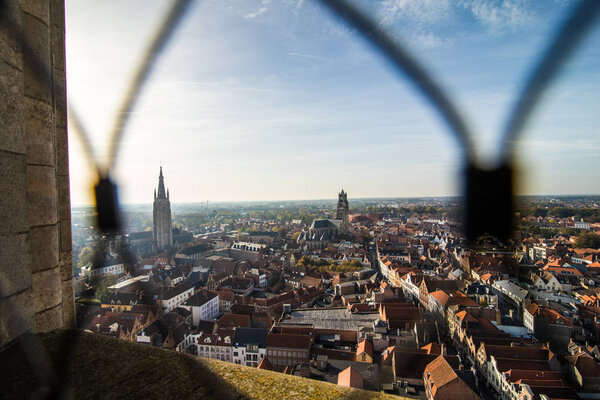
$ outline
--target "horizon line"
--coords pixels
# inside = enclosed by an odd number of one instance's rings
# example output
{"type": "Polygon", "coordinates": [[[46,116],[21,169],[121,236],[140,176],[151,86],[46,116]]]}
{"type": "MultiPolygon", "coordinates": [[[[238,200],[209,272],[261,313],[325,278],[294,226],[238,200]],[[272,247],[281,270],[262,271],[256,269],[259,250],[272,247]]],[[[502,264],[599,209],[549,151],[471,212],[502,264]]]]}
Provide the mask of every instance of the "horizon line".
{"type": "MultiPolygon", "coordinates": [[[[172,202],[171,204],[185,205],[202,204],[208,202],[211,204],[234,203],[262,203],[266,202],[270,203],[281,202],[304,202],[327,201],[336,201],[336,198],[321,198],[319,199],[298,199],[276,200],[226,200],[212,201],[208,200],[202,201],[194,201],[172,202]]],[[[400,200],[423,199],[454,198],[460,198],[460,195],[441,195],[439,196],[421,196],[399,197],[365,197],[349,198],[349,200],[361,201],[370,200],[400,200]]],[[[594,194],[533,194],[515,195],[514,198],[537,197],[600,197],[600,193],[594,194]]],[[[152,201],[148,203],[120,203],[121,206],[139,206],[152,205],[152,201]]],[[[70,208],[90,207],[94,207],[96,204],[72,204],[70,208]]]]}

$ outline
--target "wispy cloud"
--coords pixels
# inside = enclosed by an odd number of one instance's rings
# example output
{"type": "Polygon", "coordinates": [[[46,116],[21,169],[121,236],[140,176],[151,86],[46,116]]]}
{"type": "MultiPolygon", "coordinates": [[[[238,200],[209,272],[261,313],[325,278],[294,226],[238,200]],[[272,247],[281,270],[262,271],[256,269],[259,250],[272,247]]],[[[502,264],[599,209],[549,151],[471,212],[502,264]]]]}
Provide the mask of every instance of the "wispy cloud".
{"type": "Polygon", "coordinates": [[[249,13],[243,16],[243,18],[248,19],[253,19],[263,14],[267,11],[267,7],[262,6],[259,10],[249,13]]]}
{"type": "Polygon", "coordinates": [[[314,55],[303,53],[294,52],[290,52],[289,51],[288,56],[301,58],[323,62],[331,62],[340,61],[338,60],[330,57],[326,57],[314,55]]]}
{"type": "Polygon", "coordinates": [[[429,23],[438,21],[451,17],[453,13],[452,6],[449,1],[445,0],[384,0],[381,4],[378,13],[379,19],[379,23],[384,26],[392,25],[399,20],[407,20],[418,23],[425,22],[429,23]]]}
{"type": "Polygon", "coordinates": [[[317,56],[306,54],[298,53],[294,52],[291,52],[287,54],[290,56],[296,57],[307,58],[312,59],[319,60],[322,58],[317,56]]]}
{"type": "Polygon", "coordinates": [[[412,46],[427,50],[432,49],[451,46],[454,42],[454,39],[450,38],[442,38],[438,36],[431,32],[427,33],[418,33],[412,36],[408,40],[408,44],[412,46]]]}
{"type": "Polygon", "coordinates": [[[527,7],[531,3],[525,3],[520,0],[505,0],[499,1],[475,0],[462,0],[461,5],[468,11],[482,24],[488,28],[491,32],[499,32],[508,29],[513,29],[521,27],[534,21],[534,15],[531,7],[527,7]]]}

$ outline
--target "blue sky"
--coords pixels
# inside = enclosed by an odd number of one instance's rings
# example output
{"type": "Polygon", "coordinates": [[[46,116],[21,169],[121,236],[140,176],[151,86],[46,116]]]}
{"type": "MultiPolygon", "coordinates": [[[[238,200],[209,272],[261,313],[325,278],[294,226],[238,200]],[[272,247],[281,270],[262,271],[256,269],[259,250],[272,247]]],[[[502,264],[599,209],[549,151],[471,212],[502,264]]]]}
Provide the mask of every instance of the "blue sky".
{"type": "MultiPolygon", "coordinates": [[[[150,203],[161,163],[174,202],[333,198],[342,186],[353,197],[397,197],[454,195],[460,192],[461,151],[431,106],[367,42],[313,1],[289,1],[205,0],[194,4],[156,66],[127,127],[115,174],[123,203],[150,203]]],[[[499,133],[521,85],[559,23],[565,19],[575,2],[564,1],[402,0],[366,1],[356,2],[411,50],[452,96],[475,134],[476,149],[483,159],[492,159],[499,148],[499,133]]],[[[595,28],[557,79],[525,131],[517,156],[523,172],[519,189],[524,194],[600,193],[600,67],[600,28],[595,28]]],[[[168,5],[158,1],[67,1],[67,72],[69,101],[82,117],[101,160],[106,152],[108,132],[140,55],[168,5]]],[[[76,136],[70,132],[71,195],[73,204],[89,203],[91,174],[76,136]]]]}

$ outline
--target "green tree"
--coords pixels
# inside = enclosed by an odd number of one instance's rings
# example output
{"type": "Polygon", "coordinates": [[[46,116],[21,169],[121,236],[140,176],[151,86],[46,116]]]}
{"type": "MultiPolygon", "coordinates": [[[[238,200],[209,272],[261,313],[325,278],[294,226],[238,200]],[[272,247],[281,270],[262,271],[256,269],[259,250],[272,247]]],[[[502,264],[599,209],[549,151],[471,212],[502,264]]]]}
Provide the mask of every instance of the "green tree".
{"type": "Polygon", "coordinates": [[[103,301],[110,293],[108,287],[116,284],[117,280],[117,275],[109,275],[99,281],[96,285],[96,289],[95,293],[97,300],[103,301]]]}
{"type": "Polygon", "coordinates": [[[361,233],[362,239],[364,244],[365,243],[369,243],[373,238],[368,230],[363,230],[361,233]]]}
{"type": "Polygon", "coordinates": [[[572,236],[577,236],[581,233],[580,230],[574,228],[568,227],[564,228],[563,227],[560,231],[561,234],[572,236]]]}
{"type": "Polygon", "coordinates": [[[85,246],[80,252],[78,258],[77,267],[81,268],[82,267],[94,262],[94,261],[102,258],[102,251],[99,247],[93,248],[89,246],[85,246]]]}
{"type": "Polygon", "coordinates": [[[580,248],[591,248],[596,249],[600,248],[600,236],[594,233],[589,232],[585,232],[580,234],[577,238],[575,242],[575,247],[580,248]]]}

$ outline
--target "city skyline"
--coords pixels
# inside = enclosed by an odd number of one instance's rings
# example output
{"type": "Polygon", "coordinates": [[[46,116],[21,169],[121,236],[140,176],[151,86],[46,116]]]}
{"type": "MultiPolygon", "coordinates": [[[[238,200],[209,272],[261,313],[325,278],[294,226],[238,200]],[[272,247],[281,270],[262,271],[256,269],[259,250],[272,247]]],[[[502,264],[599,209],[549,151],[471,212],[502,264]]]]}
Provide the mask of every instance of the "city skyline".
{"type": "MultiPolygon", "coordinates": [[[[398,76],[372,47],[314,2],[205,2],[193,5],[152,74],[128,125],[115,173],[123,203],[148,203],[161,161],[176,203],[211,201],[278,201],[328,198],[342,187],[354,198],[451,196],[460,194],[461,155],[455,141],[437,115],[412,88],[407,80],[398,76]]],[[[361,2],[378,22],[400,38],[450,92],[476,132],[476,150],[486,158],[499,149],[497,134],[524,78],[572,6],[571,2],[548,1],[534,4],[518,1],[406,2],[384,1],[373,4],[361,2]]],[[[599,50],[594,46],[600,35],[595,28],[551,88],[525,132],[516,158],[525,171],[518,194],[558,195],[599,193],[600,143],[596,108],[600,81],[596,66],[599,50]]],[[[101,3],[67,2],[67,74],[69,99],[90,131],[95,149],[103,156],[106,136],[138,58],[165,10],[160,2],[101,3]],[[109,18],[110,29],[100,22],[109,18]]],[[[73,204],[91,204],[90,174],[74,132],[70,132],[71,192],[73,204]]]]}

